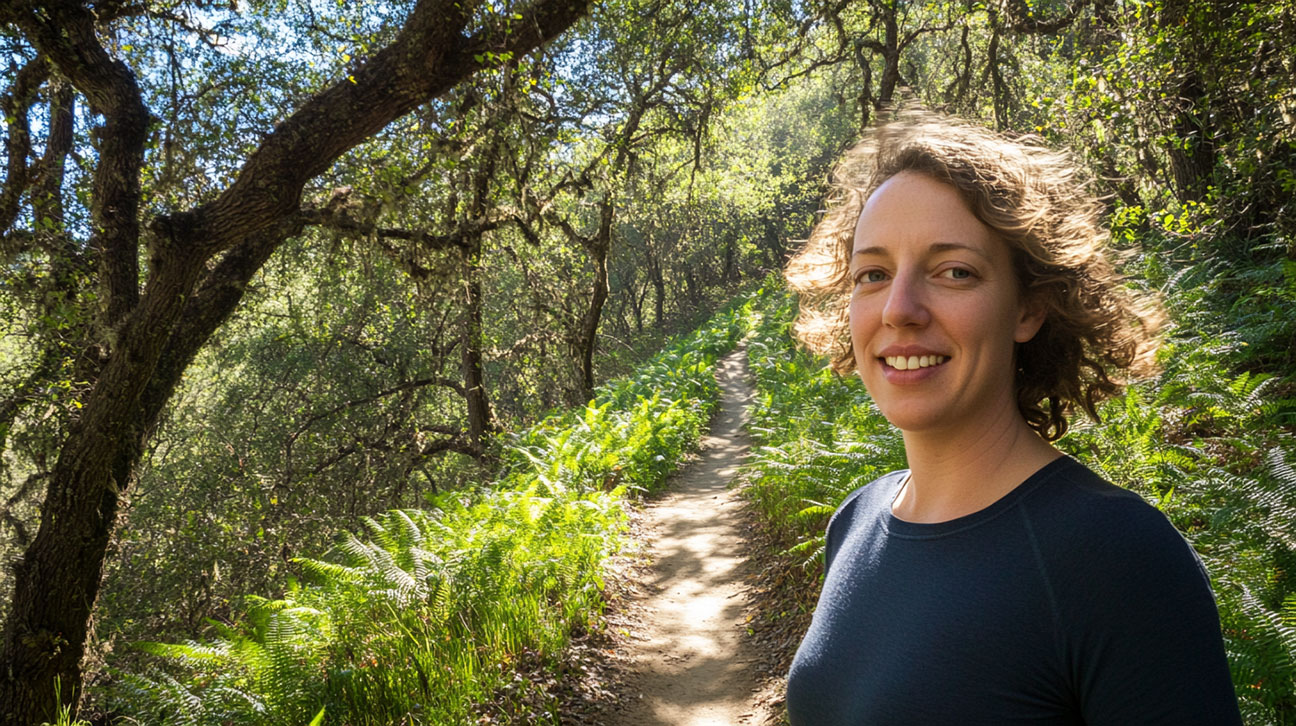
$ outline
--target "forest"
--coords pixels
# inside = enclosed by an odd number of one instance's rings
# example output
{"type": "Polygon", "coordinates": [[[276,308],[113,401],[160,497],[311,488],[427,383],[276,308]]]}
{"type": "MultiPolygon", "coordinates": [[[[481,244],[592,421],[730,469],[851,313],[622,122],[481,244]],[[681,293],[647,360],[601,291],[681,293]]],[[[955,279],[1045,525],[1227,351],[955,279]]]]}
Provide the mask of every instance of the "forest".
{"type": "Polygon", "coordinates": [[[1158,374],[1103,404],[1101,425],[1080,414],[1058,446],[1159,507],[1197,550],[1213,579],[1236,693],[1247,724],[1296,724],[1296,54],[1296,3],[1186,0],[746,0],[713,4],[675,0],[229,0],[6,0],[0,8],[4,148],[0,200],[0,724],[373,724],[564,723],[559,688],[572,638],[609,627],[606,564],[633,539],[627,513],[663,486],[704,436],[720,395],[712,373],[718,358],[742,344],[755,387],[748,429],[756,444],[740,486],[772,544],[788,609],[761,615],[804,629],[820,583],[824,524],[846,493],[905,462],[900,439],[859,385],[797,347],[788,330],[796,311],[780,272],[823,210],[832,164],[867,128],[908,107],[948,113],[1069,150],[1092,174],[1127,284],[1159,295],[1171,316],[1158,374]]]}

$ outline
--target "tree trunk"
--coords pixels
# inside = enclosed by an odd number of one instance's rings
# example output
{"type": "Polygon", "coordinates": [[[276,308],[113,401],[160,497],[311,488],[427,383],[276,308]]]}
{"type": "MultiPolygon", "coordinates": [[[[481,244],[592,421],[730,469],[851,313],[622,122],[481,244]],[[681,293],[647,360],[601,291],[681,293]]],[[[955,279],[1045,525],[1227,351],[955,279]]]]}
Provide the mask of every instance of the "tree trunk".
{"type": "Polygon", "coordinates": [[[590,302],[586,310],[579,335],[581,391],[586,401],[592,398],[594,386],[593,356],[597,346],[597,334],[603,307],[609,294],[609,277],[607,259],[611,244],[611,233],[615,207],[611,193],[600,204],[600,217],[598,229],[594,237],[587,240],[586,249],[594,266],[595,276],[591,291],[590,302]]]}
{"type": "Polygon", "coordinates": [[[5,705],[2,724],[26,725],[54,719],[54,684],[58,680],[63,704],[75,704],[80,696],[81,664],[91,613],[99,590],[106,550],[117,519],[119,498],[133,483],[135,468],[159,412],[144,410],[144,392],[162,355],[167,330],[172,329],[202,266],[177,265],[155,285],[151,284],[143,303],[132,315],[117,347],[95,386],[83,403],[82,415],[65,442],[50,477],[37,535],[14,568],[15,588],[4,639],[4,677],[0,681],[0,702],[5,705]]]}
{"type": "Polygon", "coordinates": [[[250,279],[278,245],[299,229],[297,217],[302,188],[343,154],[411,110],[475,73],[496,53],[524,54],[568,28],[586,10],[587,0],[535,0],[503,39],[487,31],[467,37],[472,6],[450,0],[419,0],[392,44],[355,69],[347,79],[319,92],[267,136],[228,188],[205,206],[154,220],[148,281],[141,296],[138,288],[140,171],[148,115],[130,71],[97,43],[102,30],[88,9],[71,3],[7,3],[0,11],[0,22],[11,23],[86,96],[92,109],[103,116],[91,209],[96,228],[90,245],[98,254],[104,340],[98,341],[108,358],[89,392],[81,400],[80,415],[63,444],[48,482],[38,533],[14,568],[14,592],[0,650],[0,726],[25,726],[55,719],[58,707],[77,705],[81,689],[81,661],[109,542],[116,526],[120,498],[132,485],[141,452],[186,367],[222,321],[235,309],[250,279]],[[208,262],[222,252],[221,261],[208,271],[208,262]]]}
{"type": "Polygon", "coordinates": [[[485,450],[485,436],[496,429],[484,381],[482,361],[483,311],[480,275],[480,240],[476,240],[471,250],[465,280],[466,294],[462,348],[462,365],[466,398],[470,441],[474,451],[481,452],[485,450]]]}
{"type": "Polygon", "coordinates": [[[1211,115],[1206,95],[1198,70],[1191,67],[1178,87],[1177,106],[1169,142],[1166,146],[1175,195],[1181,201],[1199,201],[1204,198],[1214,170],[1215,160],[1215,133],[1207,120],[1211,115]]]}
{"type": "Polygon", "coordinates": [[[634,285],[628,286],[626,290],[626,297],[630,306],[634,321],[635,333],[643,333],[643,303],[647,293],[647,287],[642,287],[642,291],[635,290],[640,286],[636,282],[634,285]]]}
{"type": "Polygon", "coordinates": [[[854,53],[857,68],[861,71],[861,80],[856,102],[860,115],[859,129],[866,131],[870,125],[876,100],[873,94],[872,79],[872,55],[865,53],[867,46],[862,40],[855,42],[854,53]]]}
{"type": "Polygon", "coordinates": [[[992,102],[996,129],[1003,129],[1007,122],[1009,103],[1007,86],[1000,67],[999,51],[1001,30],[997,13],[991,10],[989,14],[991,29],[991,36],[987,51],[987,70],[992,80],[992,102]]]}
{"type": "Polygon", "coordinates": [[[593,358],[597,345],[597,333],[603,307],[608,297],[607,247],[603,247],[602,253],[592,258],[595,268],[595,279],[592,286],[590,302],[583,322],[581,336],[581,357],[580,364],[582,380],[582,394],[587,401],[593,397],[594,385],[594,373],[593,358]]]}
{"type": "Polygon", "coordinates": [[[896,5],[899,0],[892,0],[885,8],[883,16],[884,29],[883,72],[880,82],[878,96],[876,102],[879,109],[892,105],[896,88],[900,80],[899,66],[901,53],[898,22],[896,5]]]}
{"type": "MultiPolygon", "coordinates": [[[[481,271],[482,233],[470,236],[465,256],[465,300],[464,329],[462,341],[462,366],[471,449],[479,455],[485,451],[485,436],[496,429],[484,381],[482,358],[483,318],[481,271]]],[[[488,211],[491,182],[494,178],[500,145],[499,133],[492,133],[491,141],[483,152],[481,164],[472,177],[472,199],[469,207],[470,223],[485,219],[488,211]]]]}
{"type": "Polygon", "coordinates": [[[659,266],[655,264],[650,268],[650,275],[654,291],[654,303],[655,325],[660,328],[664,322],[664,311],[665,289],[664,277],[659,266]]]}

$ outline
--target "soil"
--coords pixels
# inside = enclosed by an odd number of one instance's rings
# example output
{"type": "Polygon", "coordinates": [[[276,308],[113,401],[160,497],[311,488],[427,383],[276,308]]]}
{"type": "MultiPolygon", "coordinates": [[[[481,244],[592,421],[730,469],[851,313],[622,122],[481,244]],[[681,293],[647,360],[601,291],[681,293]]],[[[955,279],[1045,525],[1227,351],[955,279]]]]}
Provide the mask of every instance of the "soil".
{"type": "Polygon", "coordinates": [[[703,440],[703,456],[680,472],[668,493],[644,508],[644,524],[650,533],[649,555],[653,564],[640,596],[644,610],[642,623],[635,633],[635,668],[623,696],[624,710],[612,723],[616,726],[729,726],[753,723],[752,693],[760,686],[758,676],[750,667],[754,654],[745,635],[745,556],[748,551],[741,500],[730,486],[751,444],[742,428],[751,389],[744,379],[742,352],[721,360],[716,374],[725,394],[711,434],[703,440]]]}
{"type": "Polygon", "coordinates": [[[681,468],[666,491],[633,514],[632,536],[639,546],[616,560],[609,571],[607,629],[576,640],[568,660],[576,675],[565,683],[561,720],[564,726],[771,726],[784,723],[783,675],[808,620],[809,605],[799,584],[807,574],[787,561],[735,486],[751,443],[742,427],[753,391],[746,379],[745,350],[741,348],[717,363],[717,379],[723,391],[720,408],[698,459],[681,468]]]}

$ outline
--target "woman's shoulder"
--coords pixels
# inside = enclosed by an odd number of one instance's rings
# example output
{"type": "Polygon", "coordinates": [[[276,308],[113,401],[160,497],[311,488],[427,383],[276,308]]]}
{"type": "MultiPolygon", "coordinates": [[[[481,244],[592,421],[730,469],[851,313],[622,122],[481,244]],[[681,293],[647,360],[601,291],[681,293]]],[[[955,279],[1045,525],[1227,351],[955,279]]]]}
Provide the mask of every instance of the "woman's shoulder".
{"type": "Polygon", "coordinates": [[[1209,578],[1198,555],[1165,515],[1133,491],[1115,486],[1078,463],[1041,488],[1023,510],[1038,542],[1033,549],[1044,571],[1044,588],[1052,609],[1060,658],[1088,723],[1240,723],[1209,578]]]}
{"type": "Polygon", "coordinates": [[[1036,527],[1057,528],[1061,533],[1071,537],[1079,532],[1089,532],[1093,537],[1106,538],[1118,535],[1124,540],[1146,532],[1163,535],[1169,534],[1183,540],[1164,514],[1136,492],[1113,484],[1076,459],[1067,457],[1067,461],[1052,469],[1049,479],[1033,491],[1025,503],[1028,515],[1036,527]]]}
{"type": "Polygon", "coordinates": [[[1122,574],[1132,579],[1161,576],[1205,581],[1205,573],[1200,560],[1184,537],[1163,513],[1134,491],[1114,485],[1079,462],[1073,460],[1070,464],[1058,468],[1046,484],[1037,488],[1023,504],[1023,511],[1036,547],[1055,578],[1088,582],[1092,577],[1111,582],[1122,574]]]}

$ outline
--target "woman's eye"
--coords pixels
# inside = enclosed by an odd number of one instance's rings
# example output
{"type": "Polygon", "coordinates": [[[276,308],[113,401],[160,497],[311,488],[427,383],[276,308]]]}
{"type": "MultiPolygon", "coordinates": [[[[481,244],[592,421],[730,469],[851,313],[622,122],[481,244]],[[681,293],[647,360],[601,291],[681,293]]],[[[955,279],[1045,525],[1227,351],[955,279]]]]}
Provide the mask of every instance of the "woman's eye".
{"type": "Polygon", "coordinates": [[[876,283],[886,280],[886,274],[882,270],[874,269],[860,271],[856,273],[855,278],[856,283],[876,283]]]}
{"type": "Polygon", "coordinates": [[[969,269],[957,267],[945,269],[941,274],[951,279],[959,280],[970,279],[973,275],[969,269]]]}

